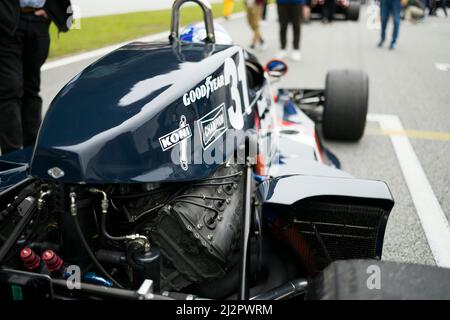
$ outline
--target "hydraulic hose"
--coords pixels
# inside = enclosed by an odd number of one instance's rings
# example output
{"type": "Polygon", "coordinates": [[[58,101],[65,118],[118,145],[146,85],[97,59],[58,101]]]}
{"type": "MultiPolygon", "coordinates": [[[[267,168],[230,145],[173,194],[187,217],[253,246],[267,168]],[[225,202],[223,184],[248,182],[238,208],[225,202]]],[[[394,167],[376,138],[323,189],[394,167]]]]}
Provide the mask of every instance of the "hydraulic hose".
{"type": "Polygon", "coordinates": [[[107,214],[103,213],[101,215],[101,226],[102,234],[108,239],[115,241],[122,241],[127,240],[127,237],[125,236],[114,236],[110,235],[106,229],[106,215],[107,214]]]}
{"type": "Polygon", "coordinates": [[[36,204],[34,198],[30,197],[30,201],[31,205],[27,211],[23,215],[19,221],[15,226],[13,230],[6,241],[0,248],[0,262],[6,262],[3,261],[7,254],[20,236],[30,221],[33,217],[36,211],[36,204]]]}
{"type": "Polygon", "coordinates": [[[123,286],[114,279],[102,266],[91,249],[84,236],[81,229],[78,219],[77,214],[72,213],[72,215],[74,222],[76,230],[79,236],[82,243],[88,254],[98,269],[110,280],[119,288],[123,289],[123,286]]]}
{"type": "MultiPolygon", "coordinates": [[[[151,246],[148,240],[147,237],[138,234],[134,234],[122,236],[113,236],[108,233],[106,229],[106,217],[108,210],[109,205],[109,201],[106,192],[103,191],[99,189],[93,188],[88,189],[91,193],[100,194],[104,197],[103,198],[101,202],[102,213],[101,222],[101,227],[103,235],[107,238],[114,241],[121,241],[141,239],[141,240],[145,241],[147,247],[151,246]]],[[[95,213],[95,208],[94,211],[95,213]]]]}
{"type": "Polygon", "coordinates": [[[108,233],[106,229],[106,213],[102,212],[101,217],[101,230],[103,235],[108,239],[114,241],[126,241],[140,239],[144,241],[145,241],[147,247],[151,246],[150,245],[147,237],[144,236],[139,234],[133,234],[122,236],[114,236],[108,233]]]}
{"type": "MultiPolygon", "coordinates": [[[[11,203],[10,205],[0,212],[0,223],[2,223],[9,215],[10,214],[15,211],[18,205],[22,202],[29,196],[33,196],[35,193],[35,184],[32,184],[27,186],[21,191],[19,193],[11,203]]],[[[1,195],[8,194],[6,193],[12,192],[16,189],[17,189],[24,185],[29,184],[34,180],[28,179],[26,179],[26,180],[2,192],[1,195]]]]}

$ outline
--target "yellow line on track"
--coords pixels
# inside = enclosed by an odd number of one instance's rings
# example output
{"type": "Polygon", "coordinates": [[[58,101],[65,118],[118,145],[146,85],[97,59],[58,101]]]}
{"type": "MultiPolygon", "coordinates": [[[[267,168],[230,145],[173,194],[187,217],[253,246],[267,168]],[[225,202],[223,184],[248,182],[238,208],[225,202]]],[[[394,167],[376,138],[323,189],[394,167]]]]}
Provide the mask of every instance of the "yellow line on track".
{"type": "Polygon", "coordinates": [[[398,136],[406,136],[410,138],[420,139],[424,139],[442,141],[450,141],[450,132],[436,132],[430,131],[408,130],[390,130],[374,128],[367,128],[366,133],[370,135],[375,135],[398,136]]]}

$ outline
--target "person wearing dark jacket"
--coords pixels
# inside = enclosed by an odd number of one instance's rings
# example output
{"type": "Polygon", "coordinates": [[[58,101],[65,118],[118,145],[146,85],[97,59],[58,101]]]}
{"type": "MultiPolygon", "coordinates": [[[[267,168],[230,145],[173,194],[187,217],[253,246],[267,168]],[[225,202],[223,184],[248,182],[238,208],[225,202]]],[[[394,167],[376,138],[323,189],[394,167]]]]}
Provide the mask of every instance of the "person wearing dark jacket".
{"type": "Polygon", "coordinates": [[[69,30],[72,21],[70,13],[71,0],[0,0],[0,149],[3,154],[28,146],[34,145],[41,120],[42,100],[39,95],[40,87],[40,69],[47,58],[50,44],[49,29],[50,22],[54,22],[60,32],[65,32],[69,30]]]}

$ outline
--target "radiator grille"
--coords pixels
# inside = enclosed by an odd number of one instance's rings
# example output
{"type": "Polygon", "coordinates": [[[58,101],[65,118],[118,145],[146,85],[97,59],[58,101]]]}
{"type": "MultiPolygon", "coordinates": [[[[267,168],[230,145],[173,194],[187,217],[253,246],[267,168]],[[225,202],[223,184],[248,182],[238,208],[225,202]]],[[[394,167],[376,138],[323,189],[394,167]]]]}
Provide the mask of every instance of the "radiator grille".
{"type": "Polygon", "coordinates": [[[368,206],[336,203],[307,201],[308,202],[300,202],[295,208],[295,218],[292,220],[295,227],[308,246],[309,257],[302,257],[314,262],[314,265],[320,270],[327,266],[329,263],[335,260],[362,258],[377,258],[376,246],[380,222],[386,212],[382,208],[368,206]]]}

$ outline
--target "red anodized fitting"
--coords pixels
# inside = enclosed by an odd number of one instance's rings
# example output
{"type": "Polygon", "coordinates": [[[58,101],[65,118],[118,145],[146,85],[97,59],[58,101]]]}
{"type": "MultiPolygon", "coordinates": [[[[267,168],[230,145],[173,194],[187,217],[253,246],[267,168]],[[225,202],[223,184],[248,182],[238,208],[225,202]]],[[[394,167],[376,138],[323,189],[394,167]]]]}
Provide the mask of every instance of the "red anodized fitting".
{"type": "Polygon", "coordinates": [[[31,248],[27,247],[24,247],[20,252],[20,257],[23,262],[25,266],[28,270],[32,270],[38,268],[41,260],[39,256],[35,254],[35,253],[31,248]]]}
{"type": "Polygon", "coordinates": [[[49,272],[59,271],[63,265],[63,261],[54,251],[50,250],[46,250],[42,255],[42,259],[45,263],[49,272]]]}

